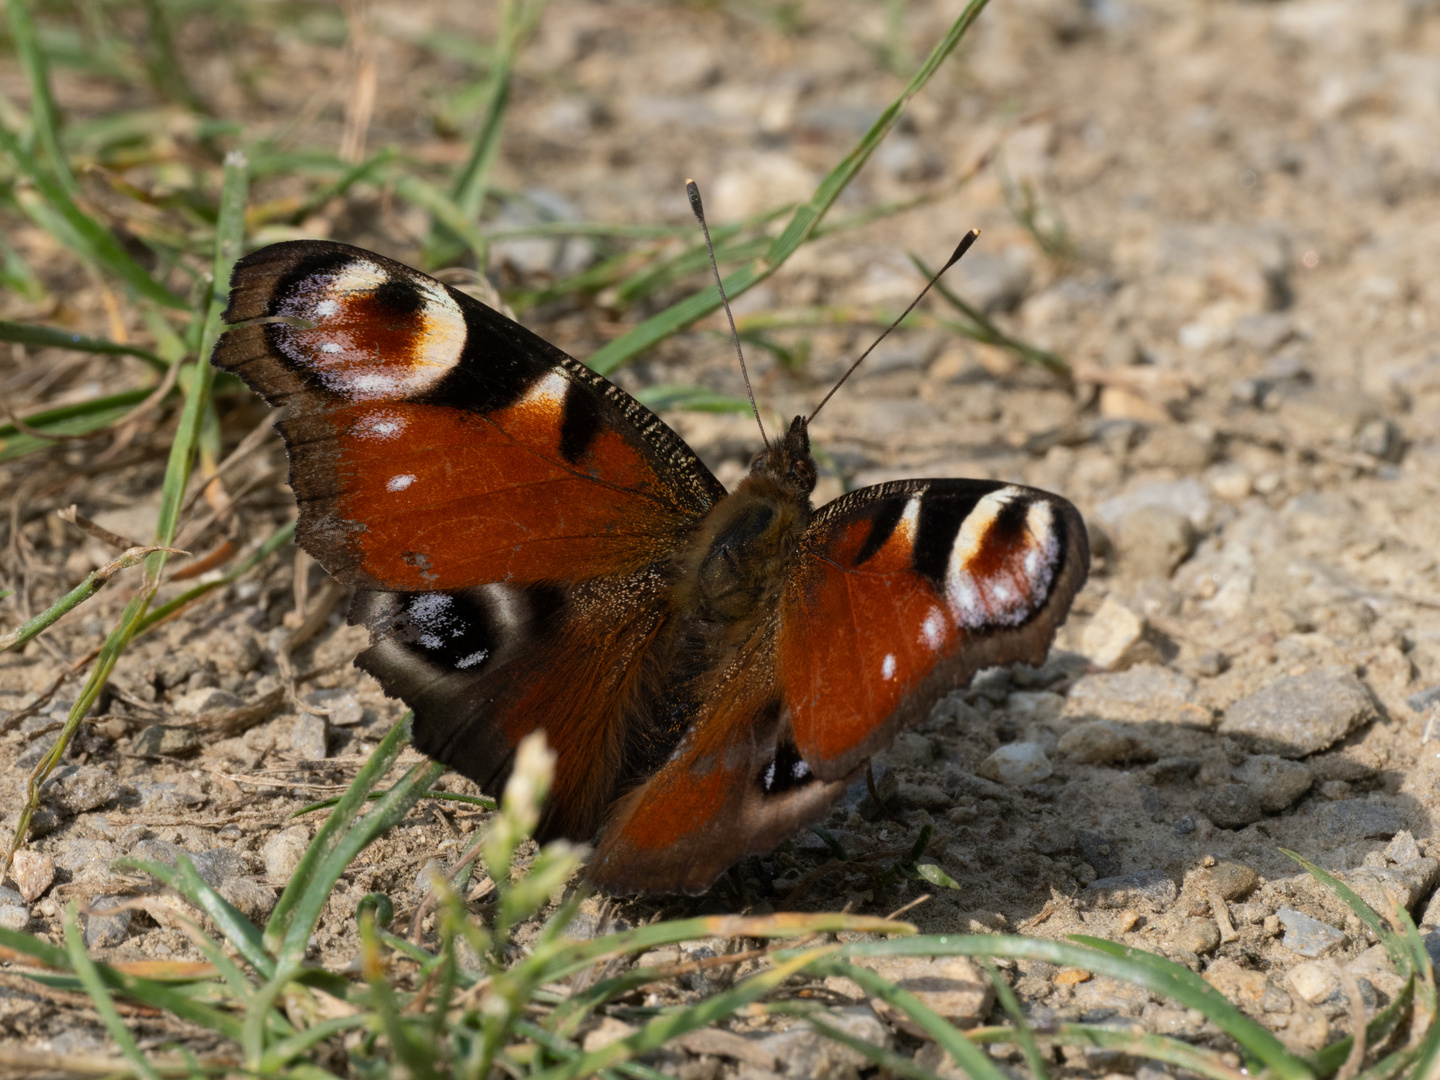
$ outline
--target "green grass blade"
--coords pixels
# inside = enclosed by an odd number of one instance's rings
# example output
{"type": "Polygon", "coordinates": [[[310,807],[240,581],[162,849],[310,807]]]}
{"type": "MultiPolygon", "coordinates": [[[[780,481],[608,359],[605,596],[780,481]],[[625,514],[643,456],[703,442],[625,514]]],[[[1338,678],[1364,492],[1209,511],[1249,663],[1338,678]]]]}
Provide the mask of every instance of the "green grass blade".
{"type": "Polygon", "coordinates": [[[912,1080],[941,1080],[936,1074],[915,1064],[913,1059],[862,1039],[824,1021],[825,1013],[814,1009],[806,1017],[806,1021],[813,1029],[831,1040],[851,1048],[891,1075],[908,1077],[912,1080]]]}
{"type": "Polygon", "coordinates": [[[319,863],[294,909],[294,914],[278,952],[279,965],[283,967],[296,965],[303,959],[310,936],[318,923],[333,887],[360,851],[401,820],[445,771],[443,764],[426,761],[416,764],[366,815],[353,825],[319,863]]]}
{"type": "MultiPolygon", "coordinates": [[[[0,875],[8,870],[14,851],[22,844],[39,801],[39,789],[61,759],[79,725],[99,695],[153,597],[167,554],[162,550],[146,556],[146,585],[127,603],[118,623],[102,645],[91,673],[73,705],[54,744],[27,777],[25,799],[0,875]]],[[[186,388],[185,405],[166,468],[154,548],[168,548],[173,539],[183,495],[193,463],[196,445],[208,395],[210,364],[200,363],[186,388]]],[[[215,259],[216,281],[221,283],[214,292],[201,340],[213,346],[225,304],[224,285],[241,247],[246,186],[245,158],[232,152],[225,161],[215,259]]],[[[14,141],[2,128],[0,135],[14,141]]]]}
{"type": "Polygon", "coordinates": [[[1293,851],[1281,848],[1282,852],[1302,866],[1305,870],[1337,895],[1340,899],[1371,931],[1384,946],[1388,955],[1398,974],[1403,978],[1420,973],[1402,935],[1398,934],[1384,919],[1350,888],[1331,874],[1293,851]]]}
{"type": "Polygon", "coordinates": [[[31,95],[31,113],[35,137],[49,163],[55,178],[66,191],[74,195],[79,189],[59,142],[60,115],[50,87],[48,63],[40,42],[28,0],[8,0],[7,10],[12,40],[28,81],[31,95]]]}
{"type": "MultiPolygon", "coordinates": [[[[690,1007],[661,1015],[632,1035],[589,1053],[536,1074],[536,1080],[572,1080],[618,1064],[657,1048],[687,1032],[716,1022],[779,988],[791,976],[814,966],[833,952],[834,945],[804,951],[786,961],[747,979],[730,990],[711,996],[690,1007]]],[[[1005,1080],[998,1072],[994,1080],[1005,1080]]]]}
{"type": "Polygon", "coordinates": [[[799,208],[785,229],[774,241],[765,260],[773,267],[783,262],[807,239],[834,202],[898,121],[910,99],[922,89],[958,44],[987,4],[989,0],[971,0],[901,93],[880,115],[858,144],[822,182],[810,200],[799,208]]]}
{"type": "MultiPolygon", "coordinates": [[[[1059,376],[1068,380],[1073,376],[1069,363],[1057,354],[1031,345],[1006,333],[982,311],[962,299],[943,283],[937,281],[934,287],[937,293],[969,321],[962,323],[949,322],[950,327],[972,340],[1004,348],[1015,353],[1027,361],[1039,364],[1059,376]]],[[[925,261],[912,253],[911,262],[928,279],[934,275],[925,261]]]]}
{"type": "Polygon", "coordinates": [[[365,803],[368,795],[389,770],[409,740],[409,722],[412,714],[407,713],[379,743],[305,851],[271,914],[264,931],[263,940],[266,953],[275,954],[288,933],[303,895],[309,890],[318,865],[338,843],[365,803]]]}
{"type": "MultiPolygon", "coordinates": [[[[240,1026],[236,1019],[223,1011],[193,1000],[175,988],[156,981],[123,974],[103,964],[94,964],[95,968],[108,989],[136,1001],[173,1014],[178,1017],[218,1033],[226,1038],[239,1038],[240,1026]]],[[[61,972],[72,971],[72,964],[66,949],[21,932],[0,928],[0,946],[34,958],[41,965],[61,972]]],[[[48,977],[27,973],[27,978],[45,981],[48,977]]]]}
{"type": "Polygon", "coordinates": [[[274,960],[265,952],[260,930],[198,875],[189,857],[182,857],[176,867],[127,857],[116,860],[115,866],[133,868],[154,877],[174,889],[211,918],[224,936],[242,957],[264,977],[273,975],[274,960]]]}
{"type": "Polygon", "coordinates": [[[1072,966],[1138,985],[1156,994],[1170,998],[1185,1007],[1195,1007],[1230,1036],[1248,1053],[1272,1070],[1274,1076],[1290,1080],[1314,1080],[1310,1069],[1302,1060],[1290,1054],[1269,1030],[1248,1018],[1215,989],[1186,968],[1158,956],[1100,939],[1080,937],[1073,939],[1077,944],[1003,935],[927,935],[876,942],[859,942],[843,946],[844,957],[889,956],[1003,956],[1041,960],[1061,966],[1072,966]]]}
{"type": "Polygon", "coordinates": [[[83,257],[108,270],[140,296],[170,308],[188,310],[189,305],[153,279],[128,253],[113,234],[80,209],[60,183],[47,174],[9,131],[0,126],[0,149],[8,153],[37,190],[47,208],[63,222],[66,228],[57,238],[71,246],[83,257]]]}
{"type": "MultiPolygon", "coordinates": [[[[245,209],[248,186],[248,162],[242,153],[230,152],[225,159],[217,224],[212,276],[213,288],[201,331],[197,361],[164,477],[155,544],[168,547],[175,534],[185,490],[191,473],[209,401],[209,391],[215,368],[208,362],[223,328],[222,315],[228,303],[228,284],[235,264],[243,249],[245,209]]],[[[166,560],[165,553],[157,553],[147,561],[147,574],[152,581],[158,581],[166,560]]]]}
{"type": "Polygon", "coordinates": [[[677,384],[661,384],[640,389],[635,395],[636,399],[653,411],[668,410],[681,410],[720,413],[750,413],[749,401],[703,387],[677,384]]]}
{"type": "Polygon", "coordinates": [[[75,902],[73,900],[66,908],[63,921],[66,949],[72,965],[109,1033],[138,1075],[153,1080],[160,1080],[159,1076],[143,1055],[115,1006],[108,989],[104,984],[94,963],[89,957],[79,928],[75,902]]]}
{"type": "Polygon", "coordinates": [[[873,934],[914,934],[914,926],[882,918],[834,913],[779,913],[765,916],[707,916],[662,922],[585,941],[557,941],[550,949],[536,949],[522,964],[541,968],[536,984],[559,981],[601,960],[630,953],[637,953],[698,938],[797,938],[811,935],[849,932],[873,934]]]}
{"type": "Polygon", "coordinates": [[[69,612],[96,594],[120,570],[140,564],[154,549],[137,547],[128,550],[108,564],[94,571],[83,581],[44,611],[38,614],[11,633],[0,636],[0,652],[19,648],[42,632],[69,612]]]}
{"type": "Polygon", "coordinates": [[[839,961],[833,961],[822,966],[826,972],[842,976],[856,983],[871,996],[878,998],[906,1015],[952,1056],[956,1064],[973,1080],[1007,1080],[1005,1075],[983,1050],[978,1048],[956,1028],[937,1014],[912,994],[893,984],[869,968],[839,961]]]}
{"type": "MultiPolygon", "coordinates": [[[[1108,1050],[1171,1064],[1212,1080],[1246,1080],[1248,1074],[1225,1064],[1219,1053],[1191,1045],[1177,1038],[1149,1033],[1139,1033],[1086,1024],[1061,1024],[1039,1033],[1046,1041],[1063,1046],[1108,1050]]],[[[971,1040],[981,1045],[1016,1041],[1016,1033],[1011,1027],[975,1029],[967,1033],[971,1040]]]]}
{"type": "Polygon", "coordinates": [[[1016,1039],[1019,1043],[1034,1080],[1048,1080],[1048,1072],[1033,1031],[1025,1016],[1018,1000],[1013,990],[991,961],[986,960],[984,964],[1002,1008],[1011,1019],[1016,1033],[1016,1039]]]}
{"type": "Polygon", "coordinates": [[[1418,1080],[1431,1080],[1440,1075],[1440,1023],[1432,1016],[1429,1026],[1422,1038],[1411,1075],[1418,1080]]]}
{"type": "MultiPolygon", "coordinates": [[[[140,389],[97,398],[41,412],[21,418],[27,425],[54,435],[84,435],[113,423],[149,396],[150,390],[140,389]]],[[[55,445],[53,441],[22,433],[11,423],[0,424],[0,463],[55,445]]]]}
{"type": "Polygon", "coordinates": [[[1189,969],[1160,956],[1103,939],[1081,935],[1071,935],[1072,940],[1123,961],[1123,967],[1134,973],[1128,981],[1137,982],[1139,976],[1147,977],[1146,988],[1165,988],[1160,992],[1188,1008],[1196,1008],[1238,1043],[1244,1053],[1288,1080],[1309,1080],[1310,1070],[1302,1061],[1291,1054],[1270,1031],[1246,1016],[1217,990],[1189,969]]]}
{"type": "Polygon", "coordinates": [[[0,321],[0,340],[40,348],[59,348],[100,354],[133,356],[143,360],[162,375],[169,371],[169,362],[152,352],[135,346],[87,336],[50,326],[0,321]]]}
{"type": "Polygon", "coordinates": [[[70,970],[70,965],[67,953],[64,948],[22,932],[0,927],[0,946],[20,954],[32,957],[39,965],[57,970],[70,970]]]}
{"type": "Polygon", "coordinates": [[[455,178],[452,189],[453,200],[468,221],[477,219],[485,199],[490,171],[498,148],[508,106],[514,65],[520,50],[537,25],[545,6],[545,0],[503,0],[500,4],[500,28],[497,42],[490,58],[491,67],[480,126],[467,161],[455,178]]]}
{"type": "Polygon", "coordinates": [[[195,586],[167,603],[151,610],[138,622],[133,637],[140,637],[197,599],[219,587],[232,583],[282,547],[293,541],[296,523],[292,521],[276,530],[256,549],[240,561],[222,576],[195,586]]]}
{"type": "MultiPolygon", "coordinates": [[[[821,219],[898,120],[909,100],[924,86],[957,45],[989,0],[971,0],[915,76],[852,150],[823,180],[811,198],[797,209],[780,235],[771,243],[765,256],[732,272],[724,278],[725,293],[732,300],[770,276],[811,236],[821,219]]],[[[719,295],[707,289],[649,318],[595,352],[586,363],[602,375],[608,375],[644,351],[720,307],[719,295]]]]}
{"type": "Polygon", "coordinates": [[[367,1025],[372,1019],[369,1014],[363,1012],[348,1016],[337,1017],[316,1023],[272,1044],[261,1059],[259,1074],[265,1076],[277,1075],[285,1066],[326,1040],[350,1030],[367,1025]]]}
{"type": "MultiPolygon", "coordinates": [[[[472,218],[467,216],[445,192],[413,174],[399,174],[394,179],[395,195],[427,211],[446,229],[465,244],[477,260],[477,265],[484,266],[488,255],[488,243],[472,218]]],[[[429,265],[436,265],[435,261],[429,261],[429,265]]]]}
{"type": "MultiPolygon", "coordinates": [[[[1413,976],[1407,980],[1403,989],[1384,1009],[1379,1011],[1366,1025],[1366,1047],[1373,1047],[1379,1044],[1409,1009],[1414,995],[1415,980],[1413,976]]],[[[1334,1073],[1347,1059],[1353,1044],[1353,1035],[1348,1035],[1316,1052],[1311,1059],[1313,1071],[1319,1076],[1328,1076],[1334,1073]]]]}

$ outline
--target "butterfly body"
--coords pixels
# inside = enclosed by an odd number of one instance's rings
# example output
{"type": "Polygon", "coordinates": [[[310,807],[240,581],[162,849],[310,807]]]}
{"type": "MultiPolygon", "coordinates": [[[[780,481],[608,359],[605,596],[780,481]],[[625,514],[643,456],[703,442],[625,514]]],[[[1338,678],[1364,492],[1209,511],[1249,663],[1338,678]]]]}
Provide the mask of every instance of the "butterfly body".
{"type": "Polygon", "coordinates": [[[260,250],[238,263],[216,365],[235,372],[288,414],[282,422],[300,514],[298,540],[337,579],[356,588],[349,619],[369,627],[373,644],[356,662],[414,710],[414,744],[497,794],[523,735],[543,727],[558,760],[539,835],[599,840],[587,874],[609,892],[700,892],[740,856],[768,851],[802,824],[820,819],[869,758],[982,666],[1042,659],[1089,567],[1084,527],[1070,503],[1041,491],[989,481],[909,480],[853,492],[817,510],[810,501],[817,475],[803,418],[757,456],[734,492],[728,494],[678,436],[622,390],[491,309],[398,263],[343,245],[300,240],[260,250]]]}

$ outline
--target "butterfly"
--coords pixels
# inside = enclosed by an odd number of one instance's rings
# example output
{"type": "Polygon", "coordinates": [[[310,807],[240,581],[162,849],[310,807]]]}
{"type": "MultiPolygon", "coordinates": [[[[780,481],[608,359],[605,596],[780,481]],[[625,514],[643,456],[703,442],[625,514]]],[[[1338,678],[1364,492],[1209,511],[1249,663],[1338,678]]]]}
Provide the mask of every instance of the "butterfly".
{"type": "Polygon", "coordinates": [[[490,307],[401,263],[340,243],[300,240],[270,245],[239,260],[213,362],[286,411],[278,425],[288,449],[299,542],[338,582],[355,589],[348,619],[369,629],[372,644],[355,662],[413,710],[413,744],[494,794],[503,789],[520,739],[539,727],[558,758],[537,836],[596,840],[587,876],[605,892],[701,893],[742,856],[767,853],[796,829],[819,820],[877,752],[985,666],[1041,661],[1089,570],[1087,535],[1079,513],[1064,498],[1015,484],[969,479],[900,480],[851,492],[817,509],[810,503],[817,476],[804,417],[760,451],[730,493],[673,430],[622,389],[490,307]]]}

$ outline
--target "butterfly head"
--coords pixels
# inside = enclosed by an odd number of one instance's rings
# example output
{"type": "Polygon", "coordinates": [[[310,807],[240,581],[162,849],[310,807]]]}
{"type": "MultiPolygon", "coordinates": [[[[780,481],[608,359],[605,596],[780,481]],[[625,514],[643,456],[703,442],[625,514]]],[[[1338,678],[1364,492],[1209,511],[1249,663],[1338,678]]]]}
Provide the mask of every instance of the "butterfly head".
{"type": "Polygon", "coordinates": [[[804,417],[796,416],[782,439],[768,446],[753,458],[749,475],[765,477],[796,498],[807,501],[816,484],[817,470],[810,452],[807,422],[804,417]]]}

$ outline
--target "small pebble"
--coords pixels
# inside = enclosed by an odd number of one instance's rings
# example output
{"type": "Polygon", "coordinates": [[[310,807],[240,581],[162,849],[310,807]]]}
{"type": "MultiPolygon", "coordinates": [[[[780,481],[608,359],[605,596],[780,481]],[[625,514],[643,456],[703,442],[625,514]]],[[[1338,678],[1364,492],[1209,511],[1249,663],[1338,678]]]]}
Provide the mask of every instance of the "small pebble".
{"type": "Polygon", "coordinates": [[[290,742],[291,752],[297,757],[304,760],[322,760],[328,756],[328,726],[326,717],[307,712],[303,712],[296,716],[291,729],[290,742]]]}
{"type": "Polygon", "coordinates": [[[1311,1004],[1318,1004],[1326,999],[1340,987],[1339,974],[1332,963],[1311,961],[1299,964],[1287,972],[1286,977],[1290,986],[1302,999],[1311,1004]]]}
{"type": "Polygon", "coordinates": [[[1391,863],[1402,864],[1411,862],[1422,857],[1419,846],[1412,834],[1409,830],[1402,830],[1389,842],[1384,851],[1384,856],[1391,863]]]}
{"type": "Polygon", "coordinates": [[[1168,507],[1151,505],[1139,508],[1125,517],[1121,524],[1119,543],[1122,565],[1131,573],[1140,577],[1169,578],[1173,572],[1194,550],[1198,537],[1197,532],[1188,517],[1168,507]]]}
{"type": "Polygon", "coordinates": [[[15,852],[11,866],[10,875],[18,888],[20,896],[28,903],[34,903],[53,883],[55,875],[55,864],[53,859],[48,855],[28,849],[22,849],[15,852]]]}
{"type": "Polygon", "coordinates": [[[1207,790],[1201,799],[1201,807],[1206,816],[1216,825],[1225,828],[1238,829],[1261,819],[1265,814],[1257,794],[1247,784],[1219,784],[1207,790]]]}
{"type": "Polygon", "coordinates": [[[1174,903],[1178,895],[1177,885],[1169,876],[1158,870],[1152,870],[1097,879],[1088,885],[1086,892],[1097,908],[1129,908],[1133,906],[1142,906],[1154,911],[1163,911],[1174,903]]]}
{"type": "Polygon", "coordinates": [[[1343,944],[1347,937],[1342,931],[1292,909],[1282,908],[1275,914],[1279,924],[1285,927],[1285,933],[1282,943],[1285,947],[1302,956],[1313,958],[1322,956],[1343,944]]]}
{"type": "Polygon", "coordinates": [[[1075,761],[1090,764],[1109,764],[1154,758],[1155,754],[1148,741],[1140,733],[1108,720],[1099,720],[1075,725],[1058,740],[1057,750],[1060,754],[1075,761]]]}
{"type": "Polygon", "coordinates": [[[1274,813],[1282,811],[1299,799],[1313,785],[1313,777],[1308,767],[1303,764],[1273,755],[1255,755],[1246,759],[1235,773],[1235,779],[1251,788],[1264,810],[1274,813]]]}
{"type": "Polygon", "coordinates": [[[1227,709],[1219,730],[1260,751],[1288,758],[1301,758],[1325,749],[1376,717],[1375,705],[1366,687],[1349,669],[1333,665],[1296,676],[1284,676],[1263,689],[1237,701],[1227,709]]]}
{"type": "Polygon", "coordinates": [[[131,753],[143,756],[183,756],[194,752],[200,745],[199,733],[194,727],[156,724],[146,727],[135,735],[131,742],[131,753]]]}
{"type": "Polygon", "coordinates": [[[0,928],[23,932],[28,926],[30,921],[29,906],[18,891],[6,887],[0,887],[0,928]]]}
{"type": "Polygon", "coordinates": [[[1107,596],[1082,633],[1080,649],[1098,667],[1108,670],[1116,670],[1128,666],[1125,662],[1143,640],[1147,629],[1145,620],[1111,596],[1107,596]]]}
{"type": "Polygon", "coordinates": [[[304,826],[296,826],[270,836],[260,851],[265,864],[267,881],[281,885],[288,884],[290,876],[298,865],[309,843],[309,831],[304,826]]]}
{"type": "Polygon", "coordinates": [[[1221,938],[1219,929],[1211,919],[1201,918],[1190,918],[1185,920],[1173,940],[1175,946],[1187,952],[1203,955],[1210,953],[1219,946],[1221,938]]]}
{"type": "Polygon", "coordinates": [[[1089,981],[1092,977],[1091,973],[1081,968],[1067,967],[1059,970],[1051,980],[1057,985],[1064,986],[1072,986],[1089,981]]]}
{"type": "Polygon", "coordinates": [[[977,771],[982,778],[1011,786],[1024,786],[1037,783],[1052,775],[1053,768],[1041,745],[1033,742],[1013,742],[1000,747],[983,761],[977,771]]]}
{"type": "Polygon", "coordinates": [[[59,812],[74,815],[97,809],[114,801],[121,794],[121,785],[112,771],[104,765],[88,764],[58,770],[42,787],[42,792],[47,803],[59,812]]]}
{"type": "Polygon", "coordinates": [[[123,943],[129,931],[133,914],[130,910],[118,910],[111,914],[99,914],[95,912],[106,912],[125,904],[129,898],[121,896],[101,896],[89,902],[92,912],[80,915],[85,944],[92,949],[113,947],[123,943]]]}
{"type": "Polygon", "coordinates": [[[1250,867],[1240,863],[1226,860],[1217,862],[1213,865],[1196,870],[1187,878],[1187,888],[1191,888],[1200,895],[1207,897],[1213,892],[1225,901],[1239,900],[1250,894],[1259,885],[1259,875],[1250,867]]]}
{"type": "Polygon", "coordinates": [[[310,704],[327,711],[329,723],[335,726],[346,727],[358,725],[363,721],[364,711],[353,691],[346,689],[322,689],[311,693],[308,699],[310,704]]]}

